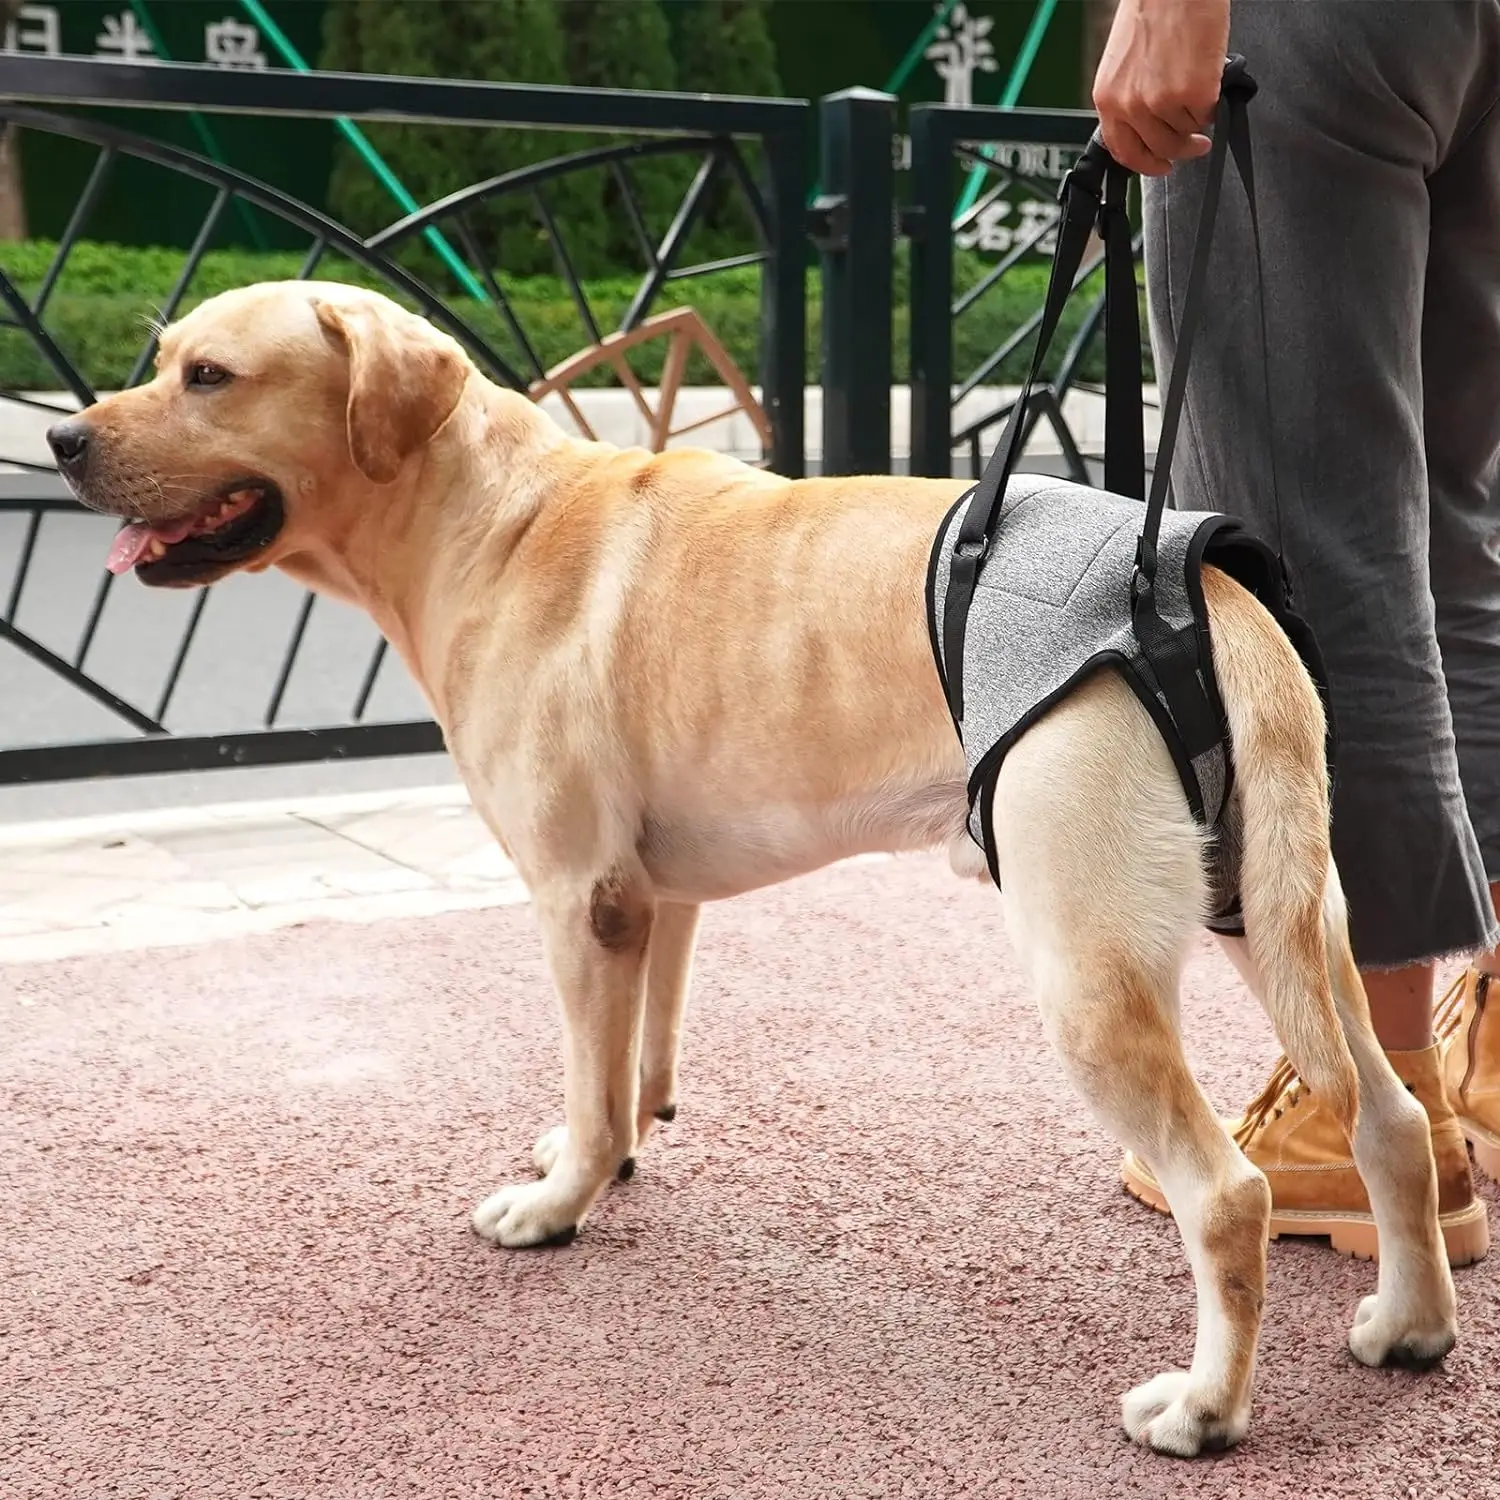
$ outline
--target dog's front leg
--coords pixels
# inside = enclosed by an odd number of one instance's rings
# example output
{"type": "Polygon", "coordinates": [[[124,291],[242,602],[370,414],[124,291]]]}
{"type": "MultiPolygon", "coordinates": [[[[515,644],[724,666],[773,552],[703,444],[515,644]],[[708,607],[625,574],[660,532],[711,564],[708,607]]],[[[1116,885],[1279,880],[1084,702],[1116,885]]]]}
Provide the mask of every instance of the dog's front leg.
{"type": "MultiPolygon", "coordinates": [[[[689,987],[701,906],[694,904],[660,902],[655,911],[649,939],[639,1057],[639,1086],[635,1140],[637,1152],[656,1123],[675,1120],[678,1096],[677,1071],[681,1025],[689,987]]],[[[545,1132],[536,1142],[533,1158],[539,1173],[549,1174],[567,1141],[567,1125],[560,1125],[545,1132]]],[[[617,1170],[618,1177],[625,1181],[634,1175],[636,1158],[628,1155],[617,1170]]]]}
{"type": "Polygon", "coordinates": [[[475,1231],[509,1248],[567,1242],[573,1238],[599,1193],[632,1154],[635,1146],[642,1005],[648,946],[655,908],[643,881],[614,870],[585,884],[551,883],[533,892],[547,956],[561,1004],[564,1032],[565,1127],[542,1138],[536,1156],[547,1175],[540,1181],[503,1188],[483,1201],[473,1213],[475,1231]]]}
{"type": "Polygon", "coordinates": [[[648,972],[641,1057],[637,1144],[645,1138],[654,1121],[669,1122],[675,1118],[678,1101],[678,1058],[682,1020],[690,985],[701,908],[695,904],[663,903],[658,911],[650,942],[648,972]]]}

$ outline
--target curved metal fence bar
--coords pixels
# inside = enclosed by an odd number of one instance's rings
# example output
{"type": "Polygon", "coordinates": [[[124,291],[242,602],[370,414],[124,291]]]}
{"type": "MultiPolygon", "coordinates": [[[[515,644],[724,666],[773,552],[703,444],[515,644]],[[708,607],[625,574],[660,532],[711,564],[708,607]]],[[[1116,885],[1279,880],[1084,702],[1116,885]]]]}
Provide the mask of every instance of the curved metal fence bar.
{"type": "MultiPolygon", "coordinates": [[[[561,274],[595,343],[602,335],[566,251],[565,241],[539,191],[545,184],[569,174],[602,166],[616,169],[626,212],[638,237],[648,269],[617,330],[624,333],[634,329],[649,312],[666,282],[767,262],[771,254],[766,204],[732,137],[717,135],[629,143],[587,150],[520,168],[461,189],[386,227],[365,241],[370,249],[383,250],[412,239],[434,226],[457,219],[460,237],[477,257],[466,215],[470,210],[499,198],[533,192],[539,217],[551,237],[561,274]],[[727,165],[732,172],[763,240],[760,251],[684,267],[675,262],[700,214],[705,196],[717,173],[727,165]],[[700,154],[702,163],[662,241],[653,244],[642,217],[637,196],[623,170],[631,161],[700,154]]],[[[510,303],[482,263],[479,274],[513,336],[522,342],[538,376],[545,373],[515,322],[510,303]]]]}
{"type": "Polygon", "coordinates": [[[730,142],[728,136],[702,135],[622,144],[585,150],[522,167],[459,189],[392,223],[365,241],[374,250],[415,236],[426,228],[472,206],[506,193],[539,185],[568,174],[591,167],[685,153],[713,151],[730,142]]]}
{"type": "Polygon", "coordinates": [[[31,306],[7,276],[0,269],[0,296],[11,314],[10,325],[26,333],[45,358],[49,366],[82,405],[91,404],[95,398],[92,388],[56,343],[31,306]]]}
{"type": "MultiPolygon", "coordinates": [[[[912,472],[947,476],[955,473],[955,456],[965,449],[968,473],[978,476],[986,457],[984,437],[1010,415],[1011,403],[1000,400],[978,415],[955,416],[959,405],[992,385],[1009,358],[1028,349],[1041,317],[1041,282],[1032,309],[1008,324],[994,345],[986,343],[971,368],[959,370],[955,335],[963,320],[1025,266],[1045,266],[1059,171],[1086,144],[1098,120],[1089,112],[918,105],[911,109],[912,202],[906,220],[911,241],[910,375],[912,384],[912,472]],[[961,291],[956,290],[955,264],[961,238],[982,231],[988,217],[1007,223],[993,262],[961,291]],[[958,167],[986,171],[984,191],[955,218],[953,211],[958,167]],[[1029,217],[1031,203],[1041,205],[1030,224],[1014,225],[1014,219],[1029,217]],[[1012,214],[1016,202],[1029,209],[1026,215],[1012,214]]],[[[1070,478],[1089,480],[1089,466],[1062,409],[1068,393],[1084,387],[1081,373],[1095,351],[1103,319],[1103,294],[1092,298],[1040,392],[1027,433],[1044,420],[1057,436],[1062,461],[1070,478]]],[[[1073,285],[1078,300],[1103,260],[1086,262],[1073,285]]]]}
{"type": "MultiPolygon", "coordinates": [[[[104,122],[17,107],[0,99],[0,119],[62,135],[174,170],[214,187],[227,197],[231,193],[313,235],[327,249],[335,250],[385,280],[394,289],[413,299],[426,317],[452,335],[493,378],[516,389],[524,389],[524,382],[463,319],[453,312],[431,289],[389,258],[367,248],[365,241],[332,219],[275,188],[206,157],[104,122]]],[[[208,246],[208,235],[201,232],[184,267],[178,298],[195,273],[208,246]]],[[[210,216],[223,212],[218,199],[210,216]]]]}

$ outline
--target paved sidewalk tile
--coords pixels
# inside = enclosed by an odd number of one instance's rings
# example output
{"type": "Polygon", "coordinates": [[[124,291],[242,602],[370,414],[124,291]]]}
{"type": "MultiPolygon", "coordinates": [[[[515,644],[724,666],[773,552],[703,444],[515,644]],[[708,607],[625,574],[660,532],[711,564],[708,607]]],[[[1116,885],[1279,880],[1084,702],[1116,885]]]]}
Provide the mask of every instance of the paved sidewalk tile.
{"type": "Polygon", "coordinates": [[[168,810],[57,823],[0,826],[0,964],[54,959],[72,954],[194,943],[318,919],[358,921],[524,902],[526,890],[459,788],[444,786],[288,802],[168,810]]]}
{"type": "Polygon", "coordinates": [[[84,820],[0,826],[0,965],[47,961],[79,954],[189,945],[313,921],[373,922],[387,918],[526,903],[527,889],[458,786],[445,785],[346,796],[130,813],[84,820]]]}

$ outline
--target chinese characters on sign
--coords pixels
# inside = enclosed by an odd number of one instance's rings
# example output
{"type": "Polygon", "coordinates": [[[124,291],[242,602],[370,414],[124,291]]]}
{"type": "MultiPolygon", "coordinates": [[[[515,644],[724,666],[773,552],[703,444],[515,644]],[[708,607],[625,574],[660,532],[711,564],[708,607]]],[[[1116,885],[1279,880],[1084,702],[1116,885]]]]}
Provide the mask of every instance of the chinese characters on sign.
{"type": "MultiPolygon", "coordinates": [[[[257,26],[228,17],[204,24],[203,62],[229,69],[265,69],[270,66],[257,26]]],[[[62,6],[26,3],[4,29],[3,50],[7,52],[63,55],[62,6]]],[[[132,9],[102,16],[98,32],[92,37],[92,56],[142,63],[159,62],[154,41],[132,9]]],[[[75,39],[75,53],[84,49],[76,44],[87,38],[87,32],[75,39]]],[[[199,60],[182,56],[181,61],[199,60]]]]}
{"type": "MultiPolygon", "coordinates": [[[[1061,209],[1051,193],[1045,199],[1026,194],[1013,199],[998,196],[985,204],[955,234],[955,246],[1003,256],[1018,245],[1028,243],[1039,230],[1056,223],[1061,209]]],[[[990,158],[994,165],[1025,179],[1060,182],[1071,165],[1071,153],[1066,148],[1028,143],[996,143],[990,147],[990,158]]],[[[1029,253],[1050,257],[1055,248],[1055,234],[1049,230],[1032,243],[1029,253]]]]}
{"type": "Polygon", "coordinates": [[[958,248],[1003,255],[1019,244],[1029,244],[1029,252],[1049,257],[1055,251],[1055,232],[1046,232],[1031,242],[1042,226],[1055,224],[1059,213],[1058,204],[1025,197],[1014,204],[1006,199],[996,199],[986,204],[964,228],[955,233],[954,242],[958,248]],[[1018,222],[1011,223],[1013,209],[1018,209],[1018,222]]]}
{"type": "Polygon", "coordinates": [[[208,62],[227,68],[246,69],[265,69],[268,65],[265,53],[261,50],[259,30],[253,25],[226,18],[205,26],[205,57],[208,62]]]}
{"type": "Polygon", "coordinates": [[[108,15],[103,18],[101,31],[95,38],[95,54],[130,61],[155,61],[154,46],[149,36],[141,26],[134,12],[127,11],[117,15],[108,15]]]}
{"type": "Polygon", "coordinates": [[[6,25],[4,33],[4,50],[8,52],[31,52],[55,55],[61,52],[61,29],[59,12],[57,6],[28,4],[21,8],[16,18],[6,25]]]}
{"type": "Polygon", "coordinates": [[[976,71],[991,73],[998,69],[993,44],[989,39],[994,18],[972,16],[961,0],[936,32],[934,40],[923,53],[945,83],[944,103],[968,107],[973,104],[973,79],[976,71]]]}

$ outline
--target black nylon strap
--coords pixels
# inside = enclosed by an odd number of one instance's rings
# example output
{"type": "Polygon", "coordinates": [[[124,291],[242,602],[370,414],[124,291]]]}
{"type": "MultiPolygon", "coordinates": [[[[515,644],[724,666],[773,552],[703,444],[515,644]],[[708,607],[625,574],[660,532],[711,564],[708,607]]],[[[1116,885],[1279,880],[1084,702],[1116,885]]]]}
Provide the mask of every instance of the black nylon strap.
{"type": "Polygon", "coordinates": [[[1098,217],[1103,197],[1105,167],[1111,162],[1101,145],[1091,141],[1083,156],[1065,178],[1061,192],[1062,211],[1051,270],[1032,362],[996,449],[980,479],[959,539],[978,541],[992,533],[994,521],[1004,497],[1004,488],[1018,456],[1032,391],[1079,270],[1088,239],[1098,217]]]}
{"type": "MultiPolygon", "coordinates": [[[[1065,178],[1061,191],[1062,209],[1051,270],[1032,362],[1000,438],[970,501],[954,547],[944,611],[944,660],[951,710],[956,723],[962,719],[963,685],[963,645],[968,613],[980,569],[997,526],[1007,484],[1019,455],[1032,391],[1062,313],[1075,282],[1089,238],[1101,211],[1107,166],[1118,172],[1097,136],[1065,178]]],[[[1139,351],[1137,346],[1136,369],[1139,380],[1139,351]]]]}
{"type": "Polygon", "coordinates": [[[1251,200],[1257,262],[1259,266],[1258,222],[1253,205],[1253,176],[1246,175],[1250,155],[1246,106],[1256,87],[1244,72],[1243,61],[1235,58],[1227,65],[1216,116],[1213,144],[1210,154],[1173,366],[1162,406],[1157,457],[1137,562],[1148,583],[1154,578],[1157,539],[1170,481],[1171,462],[1185,398],[1187,378],[1203,301],[1212,235],[1222,188],[1226,158],[1233,144],[1236,164],[1251,200]]]}
{"type": "MultiPolygon", "coordinates": [[[[998,444],[973,493],[951,554],[943,624],[943,655],[950,710],[956,724],[963,719],[963,657],[967,620],[978,576],[998,526],[1008,484],[1018,459],[1033,389],[1081,263],[1091,229],[1097,226],[1105,245],[1106,301],[1106,489],[1137,499],[1144,494],[1144,443],[1139,316],[1125,195],[1129,174],[1112,159],[1097,131],[1061,185],[1062,214],[1033,359],[998,444]]],[[[1162,410],[1161,432],[1131,588],[1133,618],[1143,650],[1169,692],[1175,688],[1185,737],[1207,749],[1220,736],[1190,652],[1156,613],[1154,595],[1157,541],[1186,386],[1189,358],[1202,303],[1209,249],[1227,155],[1231,152],[1251,200],[1258,278],[1260,239],[1254,203],[1246,105],[1257,89],[1241,57],[1226,60],[1176,356],[1162,410]]]]}
{"type": "MultiPolygon", "coordinates": [[[[1154,588],[1159,530],[1170,484],[1171,463],[1184,402],[1193,343],[1201,318],[1213,229],[1220,200],[1226,159],[1231,151],[1251,202],[1252,225],[1257,225],[1253,193],[1253,176],[1246,175],[1250,160],[1247,105],[1256,88],[1240,59],[1231,59],[1225,70],[1176,350],[1163,407],[1156,462],[1136,557],[1136,570],[1131,585],[1132,621],[1141,650],[1158,678],[1190,758],[1210,749],[1223,735],[1199,672],[1196,654],[1159,616],[1154,588]]],[[[1254,247],[1259,271],[1258,225],[1254,247]]],[[[1264,297],[1260,311],[1264,328],[1264,297]]]]}
{"type": "Polygon", "coordinates": [[[1106,393],[1104,483],[1107,491],[1134,499],[1145,499],[1145,467],[1141,346],[1138,296],[1127,206],[1129,174],[1117,167],[1106,173],[1104,198],[1098,223],[1105,246],[1105,309],[1106,393]]]}

